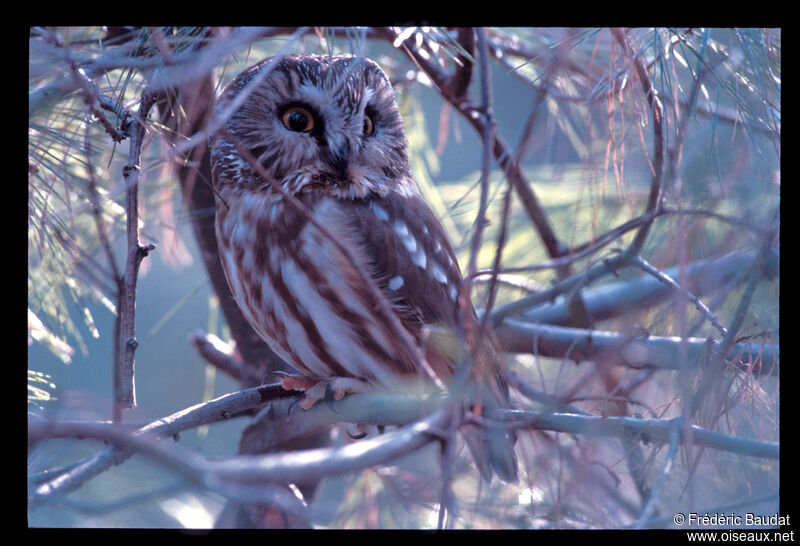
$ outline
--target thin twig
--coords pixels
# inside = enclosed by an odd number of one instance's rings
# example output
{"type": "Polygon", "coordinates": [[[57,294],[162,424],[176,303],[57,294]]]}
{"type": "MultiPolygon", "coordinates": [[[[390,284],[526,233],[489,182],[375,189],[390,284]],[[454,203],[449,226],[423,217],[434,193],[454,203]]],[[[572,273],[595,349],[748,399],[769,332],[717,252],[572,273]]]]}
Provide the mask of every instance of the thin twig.
{"type": "Polygon", "coordinates": [[[246,365],[241,359],[237,358],[232,347],[226,344],[215,335],[197,330],[190,335],[190,340],[200,355],[210,364],[243,385],[260,384],[264,378],[257,375],[256,370],[253,366],[246,365]]]}
{"type": "MultiPolygon", "coordinates": [[[[475,29],[474,33],[477,37],[480,66],[480,83],[482,104],[479,109],[482,113],[481,120],[483,126],[481,133],[483,145],[483,151],[481,167],[479,208],[475,224],[475,231],[472,238],[470,254],[466,273],[459,297],[459,303],[464,317],[472,314],[472,290],[474,275],[477,269],[477,259],[483,240],[483,234],[487,221],[486,216],[489,194],[489,180],[492,163],[492,143],[495,136],[495,126],[492,100],[491,79],[487,42],[483,29],[475,29]]],[[[482,320],[480,326],[479,331],[476,337],[473,353],[479,352],[486,325],[486,320],[482,320]]],[[[466,83],[462,81],[459,84],[464,93],[466,90],[466,83]]],[[[467,374],[466,367],[461,373],[467,374]]]]}
{"type": "Polygon", "coordinates": [[[727,329],[720,323],[718,318],[710,310],[700,299],[687,289],[682,286],[673,278],[664,272],[658,269],[639,256],[633,256],[629,258],[631,263],[654,277],[666,285],[674,289],[680,293],[688,300],[693,303],[696,307],[711,323],[716,328],[720,331],[723,336],[727,336],[727,329]]]}
{"type": "MultiPolygon", "coordinates": [[[[499,135],[494,133],[492,153],[508,179],[513,185],[524,207],[551,257],[558,257],[567,253],[568,248],[559,241],[536,195],[522,170],[511,161],[511,149],[499,135]]],[[[417,67],[429,77],[439,90],[443,98],[452,104],[457,110],[473,127],[479,134],[483,135],[483,123],[481,109],[462,96],[454,96],[449,92],[451,88],[451,77],[437,65],[421,54],[415,46],[408,43],[410,41],[396,42],[400,35],[393,29],[382,29],[381,34],[403,51],[417,67]]]]}
{"type": "Polygon", "coordinates": [[[680,420],[672,422],[669,432],[669,446],[667,454],[660,473],[648,499],[639,517],[632,527],[637,528],[643,528],[647,521],[650,519],[656,508],[656,504],[674,467],[675,460],[677,456],[680,443],[680,432],[683,427],[680,420]]]}
{"type": "Polygon", "coordinates": [[[480,63],[480,73],[481,105],[476,109],[480,114],[480,130],[483,146],[480,181],[480,193],[478,213],[475,223],[475,232],[472,238],[471,250],[468,263],[465,286],[467,295],[469,298],[471,286],[471,279],[476,270],[477,256],[483,241],[483,234],[486,223],[486,211],[488,206],[489,180],[492,163],[491,158],[493,141],[495,133],[490,76],[490,68],[485,37],[482,29],[475,29],[478,40],[480,63]]]}
{"type": "MultiPolygon", "coordinates": [[[[765,230],[747,219],[721,214],[705,209],[686,209],[661,206],[655,210],[646,212],[640,216],[630,219],[602,234],[594,237],[592,241],[577,245],[571,248],[569,253],[557,258],[553,258],[535,265],[502,268],[495,270],[499,273],[517,273],[539,271],[566,267],[575,262],[597,252],[612,243],[619,240],[625,233],[638,228],[656,218],[669,215],[679,215],[705,217],[729,224],[738,228],[746,229],[757,235],[763,234],[765,230]]],[[[475,275],[482,276],[489,276],[494,274],[495,269],[478,270],[475,275]]]]}
{"type": "Polygon", "coordinates": [[[121,410],[136,407],[135,380],[135,353],[138,343],[135,333],[135,314],[137,279],[141,262],[156,246],[152,244],[141,246],[139,242],[138,192],[142,146],[146,129],[145,123],[156,97],[147,90],[142,93],[138,114],[129,125],[130,147],[128,161],[123,168],[123,174],[126,191],[125,205],[126,213],[127,255],[124,273],[119,284],[118,303],[117,307],[118,319],[115,328],[116,338],[114,380],[114,421],[121,421],[121,410]]]}
{"type": "Polygon", "coordinates": [[[687,414],[692,415],[702,406],[709,407],[713,413],[722,407],[727,389],[712,390],[722,372],[728,365],[727,357],[732,351],[729,347],[734,347],[734,343],[751,302],[757,285],[765,277],[764,271],[767,266],[768,257],[777,236],[777,227],[779,223],[779,217],[777,211],[774,218],[774,229],[764,234],[758,254],[751,267],[744,291],[729,323],[728,330],[722,341],[713,346],[708,362],[696,391],[689,400],[686,407],[687,414]],[[708,392],[713,392],[714,396],[708,396],[708,392]]]}
{"type": "MultiPolygon", "coordinates": [[[[647,213],[656,210],[659,202],[661,187],[664,158],[663,110],[660,100],[641,59],[633,50],[624,31],[618,28],[612,28],[611,33],[623,48],[625,55],[631,59],[646,99],[651,108],[653,119],[653,129],[654,135],[653,144],[652,176],[646,209],[647,213]]],[[[633,240],[626,251],[631,255],[638,255],[644,245],[653,219],[647,221],[640,227],[633,240]]]]}

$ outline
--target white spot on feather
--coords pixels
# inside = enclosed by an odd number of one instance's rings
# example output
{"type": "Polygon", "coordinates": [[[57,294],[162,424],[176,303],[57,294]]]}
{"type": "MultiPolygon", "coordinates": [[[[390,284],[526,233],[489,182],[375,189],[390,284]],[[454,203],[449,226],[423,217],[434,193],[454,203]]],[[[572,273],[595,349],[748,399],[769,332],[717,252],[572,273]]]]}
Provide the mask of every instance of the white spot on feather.
{"type": "Polygon", "coordinates": [[[411,255],[412,262],[424,270],[426,268],[427,260],[426,254],[421,247],[417,252],[413,252],[411,255]]]}
{"type": "Polygon", "coordinates": [[[433,263],[431,269],[431,273],[436,281],[442,284],[447,284],[447,278],[445,273],[443,269],[437,263],[433,263]]]}
{"type": "Polygon", "coordinates": [[[451,285],[449,290],[449,294],[452,300],[455,301],[457,300],[458,292],[457,288],[453,285],[451,285]]]}
{"type": "Polygon", "coordinates": [[[404,222],[397,220],[392,225],[393,229],[400,238],[403,245],[409,253],[412,253],[412,260],[413,258],[413,254],[417,252],[418,247],[417,242],[413,235],[409,231],[407,226],[404,222]]]}
{"type": "Polygon", "coordinates": [[[396,234],[402,238],[407,237],[409,234],[408,229],[405,223],[401,221],[397,220],[391,225],[396,234]]]}
{"type": "Polygon", "coordinates": [[[404,281],[403,277],[398,275],[394,277],[389,280],[388,286],[390,290],[398,290],[404,285],[404,281]]]}
{"type": "Polygon", "coordinates": [[[374,202],[375,201],[370,201],[369,205],[374,214],[381,220],[388,220],[389,216],[387,211],[379,205],[374,202]]]}

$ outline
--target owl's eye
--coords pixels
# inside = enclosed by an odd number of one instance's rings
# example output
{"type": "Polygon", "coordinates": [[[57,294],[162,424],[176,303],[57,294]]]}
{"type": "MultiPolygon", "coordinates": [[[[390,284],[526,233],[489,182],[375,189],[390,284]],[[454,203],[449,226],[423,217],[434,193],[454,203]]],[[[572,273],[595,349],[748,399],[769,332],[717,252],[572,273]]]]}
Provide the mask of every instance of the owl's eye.
{"type": "Polygon", "coordinates": [[[372,119],[369,115],[365,114],[364,119],[363,131],[364,135],[369,136],[374,133],[374,125],[372,119]]]}
{"type": "Polygon", "coordinates": [[[300,106],[294,106],[285,110],[281,117],[283,125],[288,129],[294,132],[310,132],[314,127],[314,117],[307,109],[300,106]]]}

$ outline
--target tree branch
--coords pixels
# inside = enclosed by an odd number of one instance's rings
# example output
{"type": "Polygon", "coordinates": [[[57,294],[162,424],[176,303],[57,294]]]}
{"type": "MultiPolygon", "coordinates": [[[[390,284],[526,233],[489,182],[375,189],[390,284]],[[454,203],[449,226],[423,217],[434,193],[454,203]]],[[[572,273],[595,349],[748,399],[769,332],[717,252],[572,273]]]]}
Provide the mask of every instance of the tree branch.
{"type": "Polygon", "coordinates": [[[135,333],[136,288],[139,269],[142,260],[156,247],[152,244],[141,246],[139,242],[138,219],[138,191],[142,145],[146,131],[146,120],[157,97],[146,90],[141,95],[139,111],[136,116],[130,115],[123,121],[123,129],[127,129],[130,135],[130,149],[127,163],[123,168],[124,185],[126,189],[125,208],[126,212],[127,256],[124,273],[119,283],[118,302],[117,308],[118,318],[116,328],[116,360],[114,370],[114,421],[121,421],[121,410],[136,407],[134,357],[138,343],[135,333]]]}
{"type": "MultiPolygon", "coordinates": [[[[675,294],[674,289],[647,275],[612,282],[584,291],[584,298],[590,318],[595,322],[625,315],[635,309],[645,309],[661,303],[675,294]]],[[[757,259],[757,252],[735,252],[720,257],[692,262],[684,267],[684,288],[699,297],[709,294],[721,287],[744,280],[743,272],[747,271],[757,259]]],[[[518,311],[524,321],[556,325],[569,325],[569,320],[564,302],[560,299],[540,300],[534,292],[530,301],[537,300],[540,304],[518,311]]],[[[778,274],[779,254],[777,247],[772,247],[766,257],[762,265],[764,275],[768,278],[773,278],[778,274]]],[[[679,266],[664,268],[663,273],[673,278],[677,277],[681,271],[679,266]]]]}
{"type": "MultiPolygon", "coordinates": [[[[198,404],[152,422],[129,434],[145,434],[155,438],[164,438],[173,437],[185,430],[227,419],[239,414],[245,413],[271,400],[299,395],[300,393],[283,390],[280,386],[269,385],[261,387],[245,389],[198,404]]],[[[35,496],[49,497],[66,494],[80,487],[85,483],[114,465],[120,464],[134,453],[111,445],[101,452],[74,465],[67,471],[59,474],[55,477],[44,481],[36,488],[35,496]]]]}
{"type": "MultiPolygon", "coordinates": [[[[66,422],[56,422],[41,420],[30,421],[28,430],[29,444],[52,438],[80,437],[101,439],[113,443],[120,452],[126,454],[138,453],[157,460],[194,482],[206,486],[223,484],[256,486],[269,483],[280,484],[312,481],[389,462],[413,452],[438,439],[449,418],[447,410],[439,410],[428,417],[390,433],[337,448],[321,448],[256,456],[243,456],[211,461],[176,445],[165,445],[155,442],[150,434],[134,434],[114,424],[66,422]]],[[[38,487],[33,499],[43,500],[55,490],[45,486],[38,487]]],[[[406,400],[405,409],[418,414],[420,407],[417,400],[406,400]]],[[[336,409],[341,410],[348,405],[335,400],[336,409]]],[[[330,408],[322,408],[317,411],[336,415],[330,408]]],[[[396,415],[389,421],[397,421],[396,415]]],[[[371,414],[375,408],[368,408],[371,414]]]]}
{"type": "MultiPolygon", "coordinates": [[[[495,133],[492,150],[494,157],[513,186],[551,257],[558,257],[567,253],[567,247],[559,242],[537,197],[521,169],[510,159],[513,155],[509,147],[500,136],[495,133]]],[[[381,33],[390,41],[403,50],[406,54],[431,80],[439,90],[443,98],[453,105],[456,109],[473,127],[480,135],[484,134],[481,110],[473,104],[463,95],[454,95],[453,90],[461,87],[451,85],[452,77],[420,53],[418,49],[407,41],[397,42],[400,35],[392,29],[382,29],[381,33]]]]}
{"type": "MultiPolygon", "coordinates": [[[[708,340],[696,338],[663,337],[574,328],[530,323],[509,319],[495,329],[501,347],[508,352],[538,355],[557,358],[566,358],[576,361],[593,361],[606,354],[613,354],[619,364],[637,368],[652,367],[660,369],[679,370],[693,369],[698,366],[688,364],[701,361],[708,340]]],[[[778,352],[770,345],[764,344],[736,343],[726,349],[720,341],[712,344],[716,350],[724,351],[725,358],[736,363],[739,368],[755,375],[774,375],[778,374],[778,352]]]]}
{"type": "MultiPolygon", "coordinates": [[[[441,397],[420,398],[413,396],[371,394],[351,395],[341,400],[315,405],[311,410],[297,414],[310,421],[317,419],[406,426],[378,437],[335,448],[320,448],[262,455],[233,457],[225,460],[209,460],[176,445],[164,445],[153,441],[186,428],[225,418],[228,410],[261,404],[265,395],[258,389],[247,389],[192,408],[152,423],[134,432],[117,424],[48,421],[43,419],[31,419],[28,428],[29,446],[47,439],[74,437],[101,439],[115,444],[104,451],[118,454],[117,464],[135,452],[154,459],[195,482],[228,496],[240,486],[249,492],[254,486],[316,480],[391,462],[441,438],[450,420],[448,405],[441,397]]],[[[476,425],[491,426],[511,426],[517,429],[531,429],[610,437],[634,436],[647,443],[668,444],[677,427],[680,432],[680,442],[744,455],[774,459],[779,456],[779,443],[738,437],[694,426],[685,426],[679,419],[646,419],[627,417],[611,417],[516,410],[492,410],[476,425]]],[[[40,484],[33,493],[31,502],[43,502],[64,491],[65,475],[74,478],[76,473],[74,469],[51,482],[40,484]]]]}
{"type": "Polygon", "coordinates": [[[531,428],[592,436],[615,437],[637,436],[643,442],[657,444],[669,444],[671,435],[678,429],[680,443],[684,445],[694,445],[739,454],[770,459],[778,459],[780,455],[780,443],[770,442],[734,436],[692,425],[686,425],[680,417],[672,419],[644,419],[636,417],[595,416],[512,410],[492,410],[489,415],[497,419],[501,418],[516,428],[531,428]]]}

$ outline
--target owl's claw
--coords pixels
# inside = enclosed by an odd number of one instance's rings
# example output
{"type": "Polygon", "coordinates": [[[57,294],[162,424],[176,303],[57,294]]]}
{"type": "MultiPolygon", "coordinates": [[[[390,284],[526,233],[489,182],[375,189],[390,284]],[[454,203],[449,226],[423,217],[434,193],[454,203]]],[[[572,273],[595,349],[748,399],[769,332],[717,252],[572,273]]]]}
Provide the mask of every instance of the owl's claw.
{"type": "Polygon", "coordinates": [[[346,430],[348,437],[354,440],[359,440],[364,438],[370,433],[367,429],[367,425],[359,424],[354,425],[350,424],[346,430]]]}
{"type": "Polygon", "coordinates": [[[280,382],[283,389],[288,391],[290,390],[294,390],[306,392],[313,388],[319,381],[319,380],[300,375],[296,375],[281,373],[280,376],[280,382]]]}
{"type": "Polygon", "coordinates": [[[310,408],[318,401],[325,398],[329,392],[332,392],[334,400],[340,400],[347,394],[368,392],[369,388],[368,384],[363,381],[352,378],[343,378],[339,377],[322,379],[312,378],[300,375],[287,375],[281,377],[281,384],[284,390],[294,390],[301,391],[306,393],[304,398],[300,403],[301,407],[306,410],[310,408]]]}

